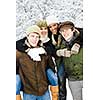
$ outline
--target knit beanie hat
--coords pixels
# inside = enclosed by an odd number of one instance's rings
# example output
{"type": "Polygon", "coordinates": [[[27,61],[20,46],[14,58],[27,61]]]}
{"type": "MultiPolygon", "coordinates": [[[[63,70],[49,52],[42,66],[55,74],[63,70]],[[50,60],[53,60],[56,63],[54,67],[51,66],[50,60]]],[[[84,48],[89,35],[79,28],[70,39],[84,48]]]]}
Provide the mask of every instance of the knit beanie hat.
{"type": "Polygon", "coordinates": [[[28,27],[26,30],[26,34],[29,35],[29,34],[34,32],[40,34],[41,32],[40,33],[40,28],[36,25],[35,25],[28,27]]]}
{"type": "Polygon", "coordinates": [[[47,23],[46,20],[40,20],[37,22],[37,26],[41,27],[39,28],[46,27],[47,27],[47,23]]]}
{"type": "Polygon", "coordinates": [[[53,23],[58,23],[59,22],[57,18],[58,17],[51,15],[53,16],[49,16],[46,18],[47,24],[48,26],[53,23]]]}

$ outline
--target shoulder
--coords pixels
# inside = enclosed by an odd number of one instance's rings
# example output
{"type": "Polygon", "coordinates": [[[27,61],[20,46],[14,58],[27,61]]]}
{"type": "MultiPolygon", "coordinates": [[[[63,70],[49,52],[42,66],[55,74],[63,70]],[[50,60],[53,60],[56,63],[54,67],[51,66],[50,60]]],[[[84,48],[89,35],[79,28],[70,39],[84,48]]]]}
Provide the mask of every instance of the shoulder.
{"type": "Polygon", "coordinates": [[[16,57],[17,59],[21,57],[22,54],[23,53],[17,50],[16,51],[16,57]]]}
{"type": "Polygon", "coordinates": [[[26,49],[28,49],[28,47],[25,43],[26,37],[17,41],[16,42],[16,49],[22,52],[25,52],[26,49]]]}
{"type": "Polygon", "coordinates": [[[16,41],[16,44],[24,43],[26,39],[26,37],[25,37],[21,39],[16,41]]]}
{"type": "Polygon", "coordinates": [[[45,54],[40,54],[40,55],[42,58],[43,59],[47,60],[52,58],[51,55],[45,54]]]}

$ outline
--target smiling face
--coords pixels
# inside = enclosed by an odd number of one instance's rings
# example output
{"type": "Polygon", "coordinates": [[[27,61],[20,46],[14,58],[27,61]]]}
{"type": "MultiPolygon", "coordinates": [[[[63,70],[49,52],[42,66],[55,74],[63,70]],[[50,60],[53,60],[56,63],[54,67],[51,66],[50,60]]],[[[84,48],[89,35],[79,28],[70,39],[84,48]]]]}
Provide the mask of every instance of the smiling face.
{"type": "Polygon", "coordinates": [[[57,23],[53,23],[49,25],[49,28],[52,33],[53,34],[57,34],[58,26],[58,24],[57,23]]]}
{"type": "Polygon", "coordinates": [[[61,28],[60,31],[59,31],[66,41],[70,41],[73,36],[73,32],[75,31],[70,28],[64,27],[65,28],[61,28]]]}
{"type": "Polygon", "coordinates": [[[47,38],[48,36],[48,31],[47,27],[41,27],[40,30],[41,32],[40,37],[43,38],[47,38]]]}
{"type": "Polygon", "coordinates": [[[39,46],[38,45],[38,44],[40,37],[38,33],[33,32],[31,33],[27,36],[28,41],[30,45],[30,46],[35,47],[39,46]]]}

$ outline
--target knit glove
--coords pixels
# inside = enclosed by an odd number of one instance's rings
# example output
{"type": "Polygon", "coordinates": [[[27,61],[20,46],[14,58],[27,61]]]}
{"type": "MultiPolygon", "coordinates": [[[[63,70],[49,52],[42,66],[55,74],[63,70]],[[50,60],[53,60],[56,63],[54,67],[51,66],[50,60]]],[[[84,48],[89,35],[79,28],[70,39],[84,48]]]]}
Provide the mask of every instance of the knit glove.
{"type": "Polygon", "coordinates": [[[64,50],[64,55],[62,56],[66,57],[70,57],[71,55],[71,51],[67,50],[64,50]]]}
{"type": "Polygon", "coordinates": [[[80,47],[81,46],[77,43],[76,43],[72,46],[71,50],[71,54],[78,54],[80,47]]]}
{"type": "Polygon", "coordinates": [[[57,56],[61,57],[60,56],[66,57],[70,57],[71,56],[71,52],[68,50],[67,49],[68,48],[58,50],[57,49],[57,53],[56,51],[57,56]]]}

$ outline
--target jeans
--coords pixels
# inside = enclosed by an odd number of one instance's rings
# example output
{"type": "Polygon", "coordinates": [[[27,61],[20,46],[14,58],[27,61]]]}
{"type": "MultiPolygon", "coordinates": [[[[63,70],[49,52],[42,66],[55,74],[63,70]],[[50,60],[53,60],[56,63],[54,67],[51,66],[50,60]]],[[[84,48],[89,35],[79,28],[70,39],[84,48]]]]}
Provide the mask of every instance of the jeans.
{"type": "Polygon", "coordinates": [[[59,66],[58,71],[58,76],[61,77],[62,77],[65,71],[64,68],[64,64],[63,63],[59,66]]]}
{"type": "Polygon", "coordinates": [[[61,63],[58,69],[58,77],[59,91],[59,100],[66,100],[67,91],[66,86],[66,74],[63,62],[62,65],[61,63]]]}
{"type": "MultiPolygon", "coordinates": [[[[47,77],[50,83],[50,85],[54,86],[58,85],[58,80],[57,75],[55,75],[53,71],[49,68],[48,70],[47,68],[46,74],[47,72],[47,77]]],[[[21,80],[19,74],[17,74],[16,77],[16,95],[20,94],[20,90],[22,86],[21,80]]]]}
{"type": "Polygon", "coordinates": [[[35,96],[37,95],[23,93],[23,100],[51,100],[49,90],[47,90],[44,95],[40,96],[35,96]]]}
{"type": "Polygon", "coordinates": [[[58,78],[56,74],[54,74],[54,72],[49,68],[48,70],[47,68],[46,74],[47,72],[47,77],[49,81],[52,86],[57,86],[58,84],[58,78]]]}
{"type": "Polygon", "coordinates": [[[19,95],[20,93],[21,86],[21,82],[20,75],[18,73],[16,76],[16,95],[19,95]]]}

